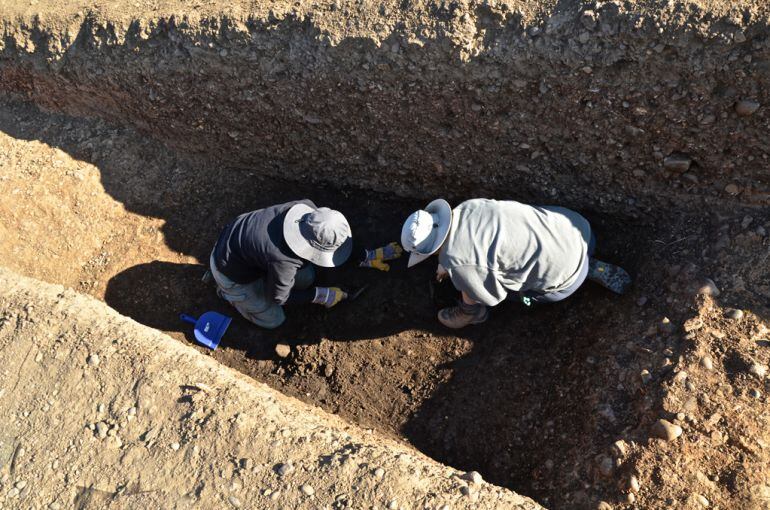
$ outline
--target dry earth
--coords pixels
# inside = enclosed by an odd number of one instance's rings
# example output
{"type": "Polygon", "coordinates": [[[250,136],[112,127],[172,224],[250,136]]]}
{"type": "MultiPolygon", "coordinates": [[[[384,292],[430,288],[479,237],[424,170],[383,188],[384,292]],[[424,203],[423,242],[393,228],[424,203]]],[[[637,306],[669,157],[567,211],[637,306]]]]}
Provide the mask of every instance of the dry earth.
{"type": "MultiPolygon", "coordinates": [[[[770,362],[766,325],[769,296],[767,219],[742,214],[683,216],[665,225],[586,212],[596,227],[601,255],[626,265],[638,279],[632,295],[619,299],[589,285],[566,303],[530,310],[510,305],[496,309],[491,322],[457,336],[439,328],[434,319],[436,308],[454,297],[449,289],[429,286],[432,267],[406,271],[401,262],[388,275],[354,268],[320,275],[324,281],[372,286],[358,302],[328,312],[313,308],[290,310],[288,325],[274,332],[259,331],[237,317],[214,358],[283,391],[393,438],[403,438],[432,457],[462,470],[478,470],[488,480],[531,496],[548,507],[595,508],[601,501],[623,508],[631,498],[642,509],[697,505],[698,494],[719,508],[767,506],[766,376],[760,370],[770,362]],[[662,417],[684,428],[683,435],[670,443],[652,437],[652,425],[662,417]],[[706,274],[723,290],[716,299],[694,297],[706,274]],[[292,346],[289,358],[278,358],[272,349],[279,341],[292,346]],[[725,319],[723,305],[746,310],[740,319],[725,319]],[[628,489],[632,475],[640,482],[638,493],[628,489]]],[[[12,269],[89,293],[136,320],[190,343],[177,313],[212,309],[232,313],[199,278],[213,238],[231,214],[301,195],[339,206],[351,219],[355,233],[371,244],[396,237],[401,217],[420,202],[359,190],[323,188],[259,177],[259,173],[220,169],[215,163],[185,159],[129,129],[39,111],[28,105],[7,102],[0,110],[2,193],[2,258],[12,269]],[[255,190],[233,196],[232,190],[255,190]],[[216,174],[218,187],[208,186],[216,174]]]]}
{"type": "Polygon", "coordinates": [[[0,503],[3,508],[66,508],[89,509],[116,508],[454,508],[461,507],[538,509],[532,501],[440,465],[403,445],[365,431],[266,387],[163,335],[123,317],[97,301],[64,288],[27,279],[4,269],[0,270],[0,351],[3,361],[0,378],[0,503]]]}
{"type": "MultiPolygon", "coordinates": [[[[590,218],[599,239],[599,256],[627,267],[636,279],[631,295],[618,298],[590,285],[562,304],[529,309],[509,304],[496,308],[489,323],[457,334],[437,327],[435,311],[455,298],[450,287],[432,286],[429,264],[406,271],[402,260],[386,275],[350,267],[319,275],[320,282],[371,286],[360,300],[327,312],[312,306],[290,310],[288,324],[274,332],[259,331],[236,317],[220,350],[206,355],[292,396],[310,402],[402,445],[409,443],[432,458],[556,508],[770,508],[768,393],[770,293],[770,156],[767,76],[770,68],[769,6],[765,1],[523,2],[261,2],[99,1],[1,1],[0,91],[0,261],[17,272],[92,295],[128,317],[192,346],[178,314],[212,309],[232,313],[199,278],[217,232],[234,214],[301,196],[344,211],[358,239],[371,246],[396,239],[405,214],[439,193],[454,203],[477,195],[570,205],[590,218]],[[274,355],[277,342],[292,347],[286,359],[274,355]],[[15,102],[20,96],[46,108],[15,102]]],[[[43,429],[47,415],[26,410],[28,421],[6,415],[12,429],[43,429]]],[[[18,389],[1,397],[3,409],[29,405],[18,389]]],[[[62,506],[83,501],[75,483],[66,486],[62,506]]],[[[185,402],[170,404],[163,427],[171,427],[185,402]]],[[[25,491],[8,475],[0,495],[25,491]]],[[[126,359],[144,359],[155,351],[138,345],[126,359]]],[[[83,427],[98,420],[79,416],[83,442],[95,433],[83,427]]],[[[112,477],[111,499],[129,491],[112,477]]],[[[23,346],[36,336],[8,330],[23,346]]],[[[172,473],[171,487],[195,486],[172,473]]],[[[450,506],[472,504],[473,490],[450,506]]],[[[243,505],[273,504],[245,495],[243,505]]],[[[396,506],[418,507],[407,495],[396,506]]],[[[47,482],[34,485],[53,500],[47,482]]],[[[25,327],[54,327],[41,319],[25,327]]],[[[70,391],[62,402],[81,403],[70,391]]],[[[227,438],[201,437],[203,445],[227,438]]]]}

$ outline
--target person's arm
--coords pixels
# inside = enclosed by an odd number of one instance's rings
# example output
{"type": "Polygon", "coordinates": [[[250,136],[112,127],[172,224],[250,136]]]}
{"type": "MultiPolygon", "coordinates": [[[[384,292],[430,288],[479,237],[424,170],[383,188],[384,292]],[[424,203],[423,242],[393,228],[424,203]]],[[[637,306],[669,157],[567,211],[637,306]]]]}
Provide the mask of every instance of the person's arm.
{"type": "Polygon", "coordinates": [[[268,268],[265,284],[265,290],[266,296],[278,305],[282,305],[286,304],[290,297],[295,283],[295,277],[297,272],[301,266],[301,262],[298,260],[296,264],[283,262],[275,262],[270,264],[268,268]]]}

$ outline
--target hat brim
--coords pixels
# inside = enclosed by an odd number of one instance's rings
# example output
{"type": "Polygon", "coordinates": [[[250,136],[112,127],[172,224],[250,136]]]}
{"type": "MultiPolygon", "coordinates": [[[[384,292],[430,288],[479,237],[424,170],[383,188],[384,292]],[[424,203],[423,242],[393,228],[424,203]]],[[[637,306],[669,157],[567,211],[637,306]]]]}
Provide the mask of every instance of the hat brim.
{"type": "Polygon", "coordinates": [[[445,199],[436,199],[425,207],[425,211],[438,217],[438,225],[435,240],[429,250],[421,252],[413,251],[410,255],[407,267],[411,267],[428,258],[439,250],[444,243],[450,230],[452,222],[452,210],[450,205],[445,199]]]}
{"type": "Polygon", "coordinates": [[[323,251],[311,245],[308,239],[304,237],[300,229],[300,221],[306,215],[316,210],[305,204],[295,204],[286,213],[283,224],[283,230],[284,238],[288,246],[296,255],[317,265],[323,267],[337,267],[345,263],[351,255],[353,247],[353,239],[350,237],[334,251],[323,251]]]}

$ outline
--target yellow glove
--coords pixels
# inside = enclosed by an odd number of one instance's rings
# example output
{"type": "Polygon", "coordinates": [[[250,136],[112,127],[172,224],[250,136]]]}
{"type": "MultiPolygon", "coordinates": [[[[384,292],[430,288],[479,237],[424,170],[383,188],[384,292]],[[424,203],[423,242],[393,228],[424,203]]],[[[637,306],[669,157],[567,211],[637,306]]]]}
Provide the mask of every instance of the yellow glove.
{"type": "Polygon", "coordinates": [[[392,242],[384,246],[371,250],[366,250],[365,259],[360,263],[360,267],[364,267],[373,268],[382,271],[389,271],[390,267],[386,262],[387,261],[397,259],[401,257],[403,253],[403,249],[398,242],[392,242]]]}
{"type": "Polygon", "coordinates": [[[347,298],[347,294],[338,287],[315,287],[315,296],[312,302],[315,304],[319,304],[324,306],[328,309],[333,307],[338,304],[343,300],[347,298]]]}

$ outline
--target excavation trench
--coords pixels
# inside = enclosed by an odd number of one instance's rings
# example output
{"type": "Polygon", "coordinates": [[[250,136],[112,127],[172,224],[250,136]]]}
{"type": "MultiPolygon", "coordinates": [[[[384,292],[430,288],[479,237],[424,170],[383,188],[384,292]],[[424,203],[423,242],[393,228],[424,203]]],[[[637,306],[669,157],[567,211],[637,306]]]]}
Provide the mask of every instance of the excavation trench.
{"type": "MultiPolygon", "coordinates": [[[[312,306],[287,308],[287,324],[274,331],[259,330],[242,319],[199,279],[219,229],[238,213],[301,197],[341,210],[350,221],[355,237],[372,247],[398,238],[403,217],[433,196],[405,198],[364,190],[263,177],[256,169],[224,168],[209,160],[182,158],[148,137],[96,120],[86,120],[41,112],[29,105],[6,102],[1,109],[0,130],[10,158],[19,170],[9,184],[23,192],[4,197],[3,212],[20,223],[16,241],[6,246],[5,261],[13,268],[90,293],[136,321],[158,329],[183,342],[194,344],[178,314],[216,310],[236,317],[218,351],[204,353],[259,380],[357,423],[403,439],[435,459],[461,469],[479,471],[487,480],[532,497],[547,506],[585,505],[603,490],[616,490],[595,475],[595,458],[622,433],[637,428],[660,403],[657,393],[640,390],[631,340],[645,336],[650,323],[673,313],[671,300],[662,297],[673,276],[659,269],[696,255],[713,228],[687,215],[669,215],[676,220],[661,225],[652,219],[582,210],[592,223],[598,239],[598,256],[626,267],[638,280],[631,294],[620,298],[588,283],[566,302],[529,309],[513,303],[496,307],[488,323],[456,333],[439,327],[435,311],[457,299],[451,285],[431,285],[435,262],[406,270],[405,259],[394,263],[389,274],[350,266],[318,274],[319,284],[370,285],[360,299],[328,311],[312,306]],[[289,343],[292,352],[285,360],[275,356],[275,344],[289,343]],[[38,155],[25,160],[24,151],[38,155]]],[[[455,203],[470,196],[459,187],[446,197],[455,203]]],[[[665,343],[673,358],[683,349],[676,338],[665,343]]],[[[515,194],[501,193],[496,198],[518,198],[515,194]]]]}

